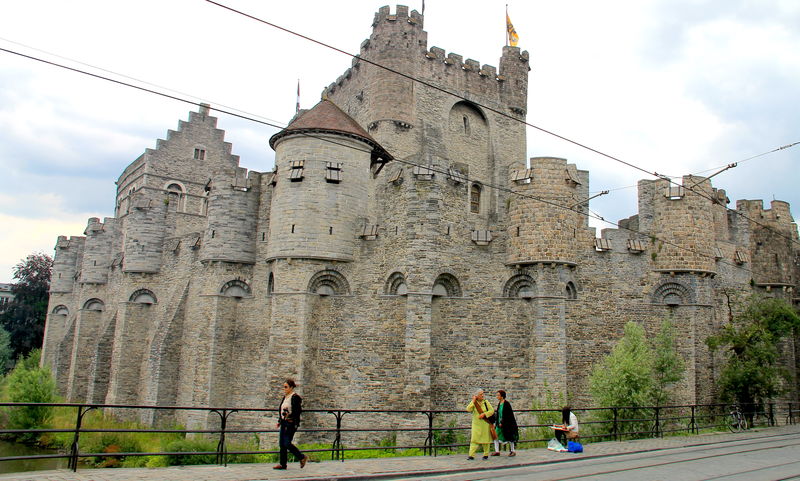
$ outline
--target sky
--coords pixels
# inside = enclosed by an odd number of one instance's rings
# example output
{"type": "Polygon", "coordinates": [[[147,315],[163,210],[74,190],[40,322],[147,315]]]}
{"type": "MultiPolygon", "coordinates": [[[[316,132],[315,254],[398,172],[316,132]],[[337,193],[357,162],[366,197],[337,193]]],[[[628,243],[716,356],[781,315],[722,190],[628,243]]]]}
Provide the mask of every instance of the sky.
{"type": "MultiPolygon", "coordinates": [[[[555,2],[511,0],[508,9],[523,48],[531,53],[527,122],[652,172],[674,176],[695,173],[708,175],[735,161],[739,165],[714,177],[713,186],[726,189],[733,209],[736,199],[785,200],[800,210],[800,145],[739,162],[800,140],[800,3],[796,0],[576,0],[555,2]]],[[[351,66],[351,58],[201,0],[101,0],[0,0],[0,47],[231,110],[284,126],[294,114],[298,78],[301,86],[301,107],[312,108],[323,89],[351,66]]],[[[12,282],[13,266],[33,251],[52,253],[58,235],[82,235],[88,217],[112,217],[117,179],[122,170],[189,115],[194,106],[61,69],[0,50],[0,282],[12,282]]],[[[358,2],[220,0],[231,7],[355,54],[370,33],[373,15],[385,2],[358,2]]],[[[424,13],[428,44],[497,67],[505,39],[505,1],[427,0],[424,13]]],[[[611,191],[589,203],[591,211],[612,222],[637,214],[636,182],[652,176],[530,127],[527,134],[527,156],[560,156],[590,172],[590,192],[611,191]]],[[[215,112],[244,168],[271,171],[275,156],[267,141],[277,128],[215,112]]],[[[594,219],[589,223],[599,229],[613,226],[594,219]]],[[[405,3],[421,12],[422,0],[405,3]]]]}

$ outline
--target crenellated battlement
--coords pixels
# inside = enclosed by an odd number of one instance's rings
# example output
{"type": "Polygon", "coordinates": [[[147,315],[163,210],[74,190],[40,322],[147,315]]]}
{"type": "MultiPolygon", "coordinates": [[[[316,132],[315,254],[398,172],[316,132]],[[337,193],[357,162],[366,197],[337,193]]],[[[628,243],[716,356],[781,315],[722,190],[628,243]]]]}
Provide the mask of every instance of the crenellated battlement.
{"type": "Polygon", "coordinates": [[[794,220],[791,213],[789,203],[784,201],[776,200],[771,201],[769,210],[764,208],[763,200],[759,199],[755,200],[738,200],[736,204],[738,210],[744,213],[749,217],[757,221],[762,219],[780,224],[789,225],[793,224],[794,220]]]}
{"type": "Polygon", "coordinates": [[[390,6],[387,5],[379,8],[378,12],[375,13],[374,19],[372,25],[375,28],[379,28],[382,23],[392,23],[405,22],[420,29],[423,28],[424,17],[420,13],[415,10],[409,11],[409,6],[397,5],[395,13],[393,15],[390,10],[390,6]]]}

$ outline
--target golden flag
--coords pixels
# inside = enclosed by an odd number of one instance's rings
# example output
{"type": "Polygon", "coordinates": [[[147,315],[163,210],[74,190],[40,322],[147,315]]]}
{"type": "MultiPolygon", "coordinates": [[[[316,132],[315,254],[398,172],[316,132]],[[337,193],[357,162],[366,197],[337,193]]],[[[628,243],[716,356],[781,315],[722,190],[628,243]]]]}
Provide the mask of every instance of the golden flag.
{"type": "Polygon", "coordinates": [[[519,38],[509,17],[506,13],[507,31],[507,39],[510,46],[516,47],[518,43],[519,38]]]}

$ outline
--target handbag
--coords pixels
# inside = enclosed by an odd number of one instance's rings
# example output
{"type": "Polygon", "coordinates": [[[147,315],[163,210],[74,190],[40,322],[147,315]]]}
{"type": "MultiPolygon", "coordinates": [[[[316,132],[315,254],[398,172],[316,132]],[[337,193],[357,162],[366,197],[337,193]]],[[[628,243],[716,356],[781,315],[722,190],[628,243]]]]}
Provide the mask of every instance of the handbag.
{"type": "MultiPolygon", "coordinates": [[[[496,420],[496,413],[493,413],[491,417],[487,417],[481,418],[489,424],[489,428],[492,439],[494,440],[498,439],[498,438],[494,424],[494,420],[496,420]]],[[[480,403],[474,405],[479,414],[483,414],[484,412],[483,408],[481,407],[480,403]]],[[[484,406],[486,405],[486,401],[484,399],[484,406]]]]}

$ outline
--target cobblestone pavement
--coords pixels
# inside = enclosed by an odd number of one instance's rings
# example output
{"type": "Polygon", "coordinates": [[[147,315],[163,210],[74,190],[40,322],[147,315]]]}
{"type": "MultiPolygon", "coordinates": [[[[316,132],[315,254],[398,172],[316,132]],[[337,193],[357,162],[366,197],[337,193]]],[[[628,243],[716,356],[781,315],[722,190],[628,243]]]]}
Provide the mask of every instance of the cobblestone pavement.
{"type": "Polygon", "coordinates": [[[432,457],[421,456],[411,457],[350,460],[343,462],[336,461],[310,462],[302,471],[297,463],[292,463],[286,471],[272,470],[272,464],[242,464],[225,467],[213,466],[192,466],[188,467],[111,469],[81,469],[76,473],[66,470],[40,471],[0,475],[0,481],[132,481],[139,480],[192,481],[230,481],[310,479],[346,479],[389,478],[402,476],[427,475],[438,473],[455,473],[515,466],[525,466],[556,462],[567,462],[571,460],[708,444],[732,440],[762,437],[779,437],[783,435],[800,433],[800,424],[770,428],[760,428],[741,433],[719,433],[617,442],[588,443],[581,454],[551,452],[543,448],[519,450],[517,457],[500,456],[484,461],[479,458],[470,462],[463,454],[432,457]]]}

